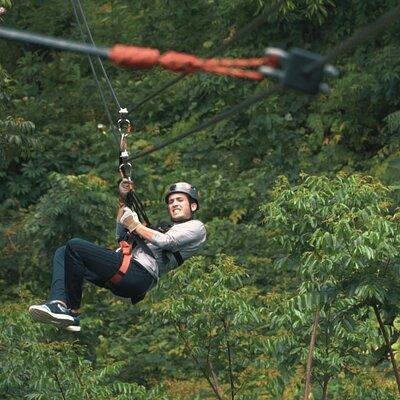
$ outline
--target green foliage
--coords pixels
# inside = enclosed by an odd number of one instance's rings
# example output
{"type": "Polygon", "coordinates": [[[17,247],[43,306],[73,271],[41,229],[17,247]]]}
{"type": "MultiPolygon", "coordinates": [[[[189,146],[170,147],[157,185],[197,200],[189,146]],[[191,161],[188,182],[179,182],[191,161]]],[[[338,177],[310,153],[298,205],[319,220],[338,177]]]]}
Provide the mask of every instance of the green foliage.
{"type": "Polygon", "coordinates": [[[115,362],[103,368],[94,369],[93,364],[84,358],[84,348],[76,341],[70,341],[67,333],[51,328],[32,323],[26,311],[26,304],[15,305],[7,303],[0,313],[0,350],[1,358],[8,361],[2,364],[0,372],[0,393],[7,399],[25,398],[30,399],[57,399],[61,398],[76,399],[117,399],[122,400],[133,399],[137,400],[160,399],[168,399],[159,388],[149,391],[137,384],[120,381],[119,377],[125,366],[125,362],[115,362]]]}
{"type": "Polygon", "coordinates": [[[323,24],[328,16],[328,14],[334,6],[334,2],[331,0],[319,1],[321,0],[314,0],[298,1],[288,0],[283,2],[282,9],[282,13],[289,21],[295,19],[299,18],[303,19],[304,17],[319,25],[323,24]]]}
{"type": "Polygon", "coordinates": [[[0,6],[4,7],[8,9],[12,7],[12,1],[10,0],[1,0],[0,2],[0,6]]]}
{"type": "MultiPolygon", "coordinates": [[[[61,398],[60,386],[68,398],[209,399],[217,397],[243,399],[300,399],[303,392],[307,347],[316,309],[321,313],[314,359],[314,398],[323,398],[323,388],[329,387],[329,399],[394,399],[395,390],[383,343],[369,305],[376,304],[388,325],[399,315],[398,215],[399,155],[399,34],[396,26],[336,61],[342,76],[330,82],[332,93],[311,98],[290,90],[267,99],[213,127],[133,163],[138,193],[144,200],[152,220],[165,219],[163,191],[170,182],[184,180],[198,185],[201,196],[200,219],[206,221],[209,239],[201,256],[165,278],[149,298],[134,307],[100,289],[86,288],[83,333],[77,338],[30,322],[25,311],[28,303],[46,298],[53,250],[75,235],[112,247],[117,183],[117,147],[85,56],[1,40],[0,92],[0,288],[2,302],[0,340],[1,358],[11,362],[0,367],[0,396],[7,398],[61,398]]],[[[273,2],[264,0],[180,1],[157,2],[116,0],[109,2],[83,2],[96,44],[107,46],[122,42],[207,56],[261,12],[269,14],[271,20],[217,56],[247,57],[262,55],[267,45],[289,48],[298,46],[323,54],[397,3],[393,0],[364,1],[284,0],[275,12],[268,11],[273,2]]],[[[158,68],[150,71],[127,70],[104,63],[122,105],[134,110],[130,117],[136,129],[127,142],[132,154],[180,133],[270,85],[268,80],[258,83],[202,74],[190,75],[153,100],[134,108],[147,94],[171,80],[171,74],[158,68]]],[[[2,0],[0,4],[8,9],[1,19],[5,25],[69,39],[81,40],[69,3],[62,0],[13,2],[2,0]]],[[[399,334],[397,323],[389,331],[393,342],[399,334]]],[[[110,98],[106,98],[115,119],[118,110],[110,98]]]]}
{"type": "Polygon", "coordinates": [[[370,346],[379,347],[380,338],[370,320],[366,318],[366,306],[378,304],[387,311],[397,313],[400,280],[398,259],[399,237],[398,215],[391,208],[390,190],[371,177],[359,175],[346,176],[342,174],[330,179],[326,177],[303,176],[300,184],[293,186],[282,176],[273,190],[271,202],[263,205],[266,226],[273,234],[272,240],[276,253],[274,268],[295,268],[298,273],[297,289],[287,301],[271,311],[269,320],[276,331],[284,334],[266,341],[266,349],[273,354],[279,365],[285,366],[289,363],[305,363],[310,330],[316,309],[320,313],[319,336],[315,353],[314,377],[322,386],[337,378],[342,371],[363,366],[370,346]],[[297,332],[302,332],[304,336],[301,342],[297,332]]]}
{"type": "Polygon", "coordinates": [[[167,322],[173,325],[177,334],[178,343],[169,343],[168,348],[172,345],[175,350],[192,359],[194,366],[206,379],[217,396],[223,396],[224,386],[230,397],[235,396],[240,392],[249,393],[252,385],[251,376],[251,369],[255,348],[251,351],[253,338],[252,332],[261,319],[260,310],[249,304],[249,288],[244,287],[245,272],[243,268],[236,265],[233,259],[222,255],[216,262],[204,270],[204,260],[200,258],[193,260],[189,266],[176,271],[166,285],[159,288],[165,293],[173,293],[167,297],[161,298],[150,311],[150,318],[159,323],[167,322]]]}
{"type": "Polygon", "coordinates": [[[391,202],[388,189],[372,178],[355,175],[349,176],[339,176],[333,179],[303,176],[304,182],[292,189],[284,178],[274,190],[272,202],[264,207],[268,228],[276,232],[276,241],[281,248],[281,256],[276,262],[280,264],[290,258],[300,261],[300,273],[305,282],[311,281],[316,285],[331,284],[335,286],[341,285],[347,295],[351,296],[355,295],[362,301],[374,300],[383,303],[397,291],[395,285],[399,285],[398,242],[399,234],[398,215],[389,213],[391,202]]]}
{"type": "Polygon", "coordinates": [[[72,236],[84,236],[93,241],[100,241],[104,242],[107,238],[107,234],[114,221],[113,213],[115,209],[115,198],[107,192],[108,188],[107,182],[95,176],[87,175],[63,175],[55,173],[49,176],[51,187],[36,206],[28,213],[26,223],[26,235],[36,238],[38,247],[49,248],[53,247],[59,243],[63,243],[72,236]]]}

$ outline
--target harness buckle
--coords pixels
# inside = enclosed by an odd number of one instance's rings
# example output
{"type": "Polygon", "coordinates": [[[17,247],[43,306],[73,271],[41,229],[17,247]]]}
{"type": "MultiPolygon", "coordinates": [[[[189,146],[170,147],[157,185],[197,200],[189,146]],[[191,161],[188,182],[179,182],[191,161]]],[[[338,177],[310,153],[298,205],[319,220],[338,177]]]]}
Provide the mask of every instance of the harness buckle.
{"type": "Polygon", "coordinates": [[[121,241],[120,243],[120,247],[123,255],[126,256],[126,255],[130,255],[132,251],[132,244],[131,244],[126,241],[121,241]]]}

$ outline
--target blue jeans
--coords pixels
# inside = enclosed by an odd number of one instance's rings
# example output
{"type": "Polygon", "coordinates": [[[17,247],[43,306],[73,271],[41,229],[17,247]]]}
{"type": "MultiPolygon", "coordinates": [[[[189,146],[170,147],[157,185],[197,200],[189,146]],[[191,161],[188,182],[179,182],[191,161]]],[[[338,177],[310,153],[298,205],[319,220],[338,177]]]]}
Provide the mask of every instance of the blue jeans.
{"type": "Polygon", "coordinates": [[[107,288],[117,295],[123,297],[130,298],[134,304],[144,298],[145,294],[154,284],[154,279],[148,271],[138,263],[132,261],[130,267],[127,272],[119,283],[115,285],[107,281],[119,270],[122,260],[122,256],[121,252],[116,252],[97,245],[82,239],[75,238],[68,241],[67,245],[57,249],[54,255],[53,262],[53,275],[50,296],[49,300],[60,300],[66,303],[68,308],[77,309],[80,307],[84,280],[88,281],[98,286],[107,288]]]}

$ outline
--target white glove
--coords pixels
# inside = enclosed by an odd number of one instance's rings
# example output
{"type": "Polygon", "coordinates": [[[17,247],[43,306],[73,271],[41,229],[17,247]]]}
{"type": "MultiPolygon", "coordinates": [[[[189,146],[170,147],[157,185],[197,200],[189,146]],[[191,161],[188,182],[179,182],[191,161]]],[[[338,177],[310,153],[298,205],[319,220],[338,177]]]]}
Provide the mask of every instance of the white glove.
{"type": "Polygon", "coordinates": [[[141,223],[136,212],[132,211],[129,207],[124,207],[123,209],[123,213],[120,219],[120,222],[130,231],[128,232],[133,232],[141,223]]]}

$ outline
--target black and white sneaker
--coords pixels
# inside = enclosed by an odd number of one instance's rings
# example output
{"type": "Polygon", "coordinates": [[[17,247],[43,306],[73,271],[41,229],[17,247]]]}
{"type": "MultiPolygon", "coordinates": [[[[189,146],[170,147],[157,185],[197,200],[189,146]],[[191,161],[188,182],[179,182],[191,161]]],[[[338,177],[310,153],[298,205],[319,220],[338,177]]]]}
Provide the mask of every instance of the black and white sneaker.
{"type": "Polygon", "coordinates": [[[80,318],[79,316],[75,316],[74,318],[74,322],[71,324],[65,327],[65,330],[72,332],[79,332],[81,331],[80,322],[80,318]]]}
{"type": "Polygon", "coordinates": [[[61,327],[66,327],[74,324],[75,320],[70,310],[62,305],[58,301],[54,301],[41,305],[33,305],[29,307],[29,312],[34,319],[40,322],[52,324],[61,327]]]}

